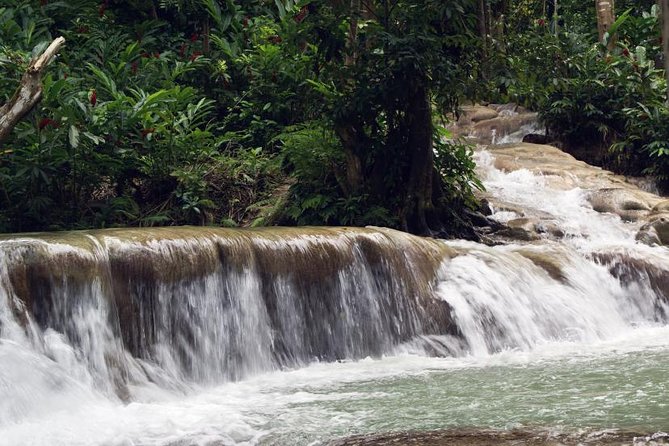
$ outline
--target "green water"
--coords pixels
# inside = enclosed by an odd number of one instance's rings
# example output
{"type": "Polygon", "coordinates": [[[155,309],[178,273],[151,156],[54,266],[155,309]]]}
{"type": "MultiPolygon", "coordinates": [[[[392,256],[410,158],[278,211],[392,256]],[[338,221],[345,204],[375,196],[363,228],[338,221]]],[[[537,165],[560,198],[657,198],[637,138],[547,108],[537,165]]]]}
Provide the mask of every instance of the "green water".
{"type": "Polygon", "coordinates": [[[444,360],[443,369],[436,360],[423,371],[371,379],[352,380],[331,386],[300,386],[291,390],[304,401],[287,404],[265,428],[271,432],[261,443],[266,444],[310,444],[348,435],[409,430],[432,430],[469,427],[479,429],[536,429],[571,433],[580,430],[622,429],[645,433],[669,430],[669,350],[664,347],[641,351],[622,353],[611,352],[603,356],[524,361],[517,358],[506,365],[464,365],[455,360],[444,360]]]}

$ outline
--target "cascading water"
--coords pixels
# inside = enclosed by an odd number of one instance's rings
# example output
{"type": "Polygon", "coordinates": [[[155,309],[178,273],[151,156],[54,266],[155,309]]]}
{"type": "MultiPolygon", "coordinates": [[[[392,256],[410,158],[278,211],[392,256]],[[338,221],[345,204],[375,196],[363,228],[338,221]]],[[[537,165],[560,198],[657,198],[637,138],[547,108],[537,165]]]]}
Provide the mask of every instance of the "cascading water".
{"type": "MultiPolygon", "coordinates": [[[[505,173],[494,168],[489,154],[479,153],[479,163],[489,191],[497,197],[551,216],[564,233],[564,239],[491,247],[469,242],[428,240],[385,229],[272,229],[253,231],[194,228],[95,231],[54,235],[10,236],[0,239],[0,445],[131,445],[314,444],[352,433],[470,426],[499,428],[531,426],[572,429],[618,427],[655,431],[669,428],[669,409],[661,401],[669,386],[660,365],[669,365],[669,279],[669,249],[640,245],[634,241],[635,224],[591,210],[581,189],[555,190],[546,178],[524,171],[505,173]],[[578,381],[581,369],[593,369],[593,380],[578,381]],[[601,397],[604,413],[583,401],[601,397]],[[624,372],[629,388],[612,386],[624,372]]],[[[504,222],[518,216],[501,209],[492,217],[504,222]]]]}

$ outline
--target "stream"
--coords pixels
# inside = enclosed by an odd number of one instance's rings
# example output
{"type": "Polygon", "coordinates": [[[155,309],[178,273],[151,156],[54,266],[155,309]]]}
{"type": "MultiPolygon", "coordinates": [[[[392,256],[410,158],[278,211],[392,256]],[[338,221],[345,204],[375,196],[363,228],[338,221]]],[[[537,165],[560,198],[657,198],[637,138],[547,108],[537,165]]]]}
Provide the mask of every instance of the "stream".
{"type": "Polygon", "coordinates": [[[479,152],[476,159],[491,202],[491,218],[503,223],[524,219],[533,223],[528,238],[493,247],[466,241],[428,240],[385,229],[326,228],[239,230],[189,228],[89,231],[59,234],[31,234],[0,237],[0,445],[218,446],[225,445],[323,445],[352,436],[391,432],[456,429],[533,431],[582,435],[620,430],[659,435],[669,429],[669,248],[639,243],[635,238],[644,223],[594,209],[591,198],[596,167],[588,177],[571,171],[562,176],[524,166],[500,168],[499,161],[509,154],[503,148],[479,152]]]}

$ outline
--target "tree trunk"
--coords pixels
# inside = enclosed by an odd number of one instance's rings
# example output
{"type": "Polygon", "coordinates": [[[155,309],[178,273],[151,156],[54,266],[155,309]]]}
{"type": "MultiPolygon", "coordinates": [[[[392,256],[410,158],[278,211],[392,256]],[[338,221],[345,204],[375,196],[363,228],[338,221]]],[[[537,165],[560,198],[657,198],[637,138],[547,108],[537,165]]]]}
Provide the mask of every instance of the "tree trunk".
{"type": "Polygon", "coordinates": [[[350,0],[350,15],[349,31],[346,44],[347,50],[344,62],[346,66],[351,66],[355,64],[357,57],[357,37],[358,21],[361,11],[361,0],[350,0]]]}
{"type": "Polygon", "coordinates": [[[59,37],[55,39],[41,55],[32,59],[26,72],[22,77],[19,87],[12,98],[0,108],[0,145],[8,138],[12,130],[17,124],[40,100],[42,96],[42,77],[43,73],[53,58],[65,42],[64,37],[59,37]]]}
{"type": "Polygon", "coordinates": [[[665,76],[667,80],[667,103],[669,106],[669,0],[659,0],[661,8],[662,22],[662,42],[663,52],[665,71],[665,76]]]}
{"type": "Polygon", "coordinates": [[[486,9],[486,5],[485,0],[478,0],[478,22],[479,34],[485,48],[485,44],[487,37],[487,30],[486,9]]]}
{"type": "Polygon", "coordinates": [[[488,33],[486,15],[486,4],[485,0],[478,0],[478,21],[479,35],[481,40],[482,50],[482,58],[485,62],[488,56],[488,39],[487,37],[488,33]]]}
{"type": "Polygon", "coordinates": [[[426,79],[415,79],[416,84],[412,86],[412,94],[407,105],[407,113],[409,128],[408,148],[411,152],[410,167],[403,217],[403,226],[409,232],[424,235],[430,235],[434,226],[435,212],[432,195],[434,163],[433,144],[432,111],[426,79]]]}
{"type": "Polygon", "coordinates": [[[347,122],[343,122],[335,125],[335,132],[341,141],[345,156],[346,172],[346,184],[342,188],[345,194],[349,196],[357,194],[361,189],[364,181],[362,163],[358,153],[363,144],[364,136],[364,131],[353,124],[347,122]]]}
{"type": "MultiPolygon", "coordinates": [[[[597,22],[599,38],[600,43],[604,41],[604,37],[615,20],[614,0],[595,0],[595,3],[597,15],[597,22]]],[[[609,36],[608,46],[610,50],[615,43],[613,36],[609,36]]]]}
{"type": "MultiPolygon", "coordinates": [[[[345,155],[346,171],[346,186],[344,192],[347,195],[355,195],[360,191],[363,181],[363,171],[361,159],[358,155],[364,133],[363,129],[358,129],[355,123],[349,119],[335,125],[335,131],[342,143],[345,155]]],[[[349,30],[346,41],[346,50],[344,62],[345,66],[350,67],[356,65],[357,55],[357,34],[358,22],[361,12],[361,0],[350,0],[350,17],[349,30]]]]}

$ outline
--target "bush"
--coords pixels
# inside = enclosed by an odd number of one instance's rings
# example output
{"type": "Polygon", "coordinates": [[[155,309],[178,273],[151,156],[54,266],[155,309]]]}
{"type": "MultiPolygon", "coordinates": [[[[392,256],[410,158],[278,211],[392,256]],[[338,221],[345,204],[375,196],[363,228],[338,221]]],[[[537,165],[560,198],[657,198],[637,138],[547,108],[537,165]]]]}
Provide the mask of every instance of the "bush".
{"type": "Polygon", "coordinates": [[[607,53],[601,45],[592,46],[588,51],[575,55],[567,61],[569,75],[559,80],[545,103],[540,109],[540,114],[552,136],[562,141],[568,149],[584,154],[585,158],[597,162],[622,173],[634,175],[647,174],[656,175],[661,181],[666,175],[665,147],[667,143],[666,122],[662,124],[667,114],[665,99],[666,86],[663,70],[657,68],[654,60],[648,57],[648,51],[645,46],[628,47],[626,42],[621,42],[613,52],[607,53]]]}

